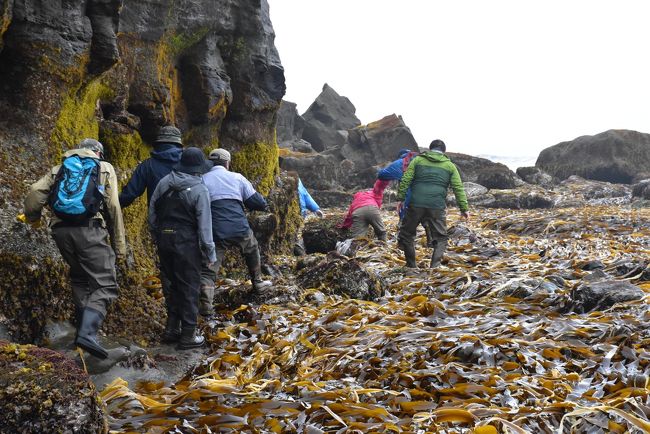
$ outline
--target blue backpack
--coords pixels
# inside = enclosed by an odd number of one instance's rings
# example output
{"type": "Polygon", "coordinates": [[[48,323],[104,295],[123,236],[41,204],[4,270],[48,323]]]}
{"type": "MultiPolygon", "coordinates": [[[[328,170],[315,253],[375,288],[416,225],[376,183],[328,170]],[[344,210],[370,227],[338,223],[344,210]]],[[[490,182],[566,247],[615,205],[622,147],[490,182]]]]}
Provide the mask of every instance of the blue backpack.
{"type": "Polygon", "coordinates": [[[55,215],[65,222],[74,225],[82,225],[99,212],[104,199],[103,192],[103,187],[99,182],[100,164],[98,159],[74,155],[65,158],[57,174],[49,196],[48,202],[55,215]]]}

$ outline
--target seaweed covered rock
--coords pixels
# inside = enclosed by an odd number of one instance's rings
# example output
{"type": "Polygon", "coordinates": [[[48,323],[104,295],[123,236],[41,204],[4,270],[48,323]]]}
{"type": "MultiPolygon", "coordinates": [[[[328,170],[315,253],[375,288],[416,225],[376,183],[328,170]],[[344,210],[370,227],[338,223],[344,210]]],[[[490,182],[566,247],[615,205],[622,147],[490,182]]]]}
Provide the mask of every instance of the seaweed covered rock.
{"type": "Polygon", "coordinates": [[[86,373],[73,362],[59,353],[46,349],[30,345],[20,345],[0,340],[0,424],[2,432],[36,433],[59,432],[103,433],[108,431],[103,411],[94,386],[86,373]]]}
{"type": "Polygon", "coordinates": [[[572,290],[570,302],[568,306],[568,310],[578,313],[587,313],[596,310],[603,310],[612,306],[617,303],[623,303],[628,301],[639,300],[643,298],[645,294],[642,289],[626,281],[610,280],[602,280],[593,282],[584,282],[572,290]]]}
{"type": "Polygon", "coordinates": [[[342,295],[352,298],[366,300],[375,300],[383,294],[386,285],[382,278],[367,269],[359,262],[333,252],[315,265],[302,270],[297,277],[297,284],[304,289],[316,288],[325,293],[342,295]]]}
{"type": "Polygon", "coordinates": [[[562,180],[574,175],[588,179],[608,182],[629,184],[643,176],[648,177],[650,165],[650,134],[627,130],[609,130],[598,134],[582,136],[570,141],[563,142],[545,149],[539,155],[535,166],[562,180]]]}
{"type": "Polygon", "coordinates": [[[343,215],[339,213],[329,214],[321,219],[309,219],[305,224],[303,231],[303,238],[306,254],[316,253],[327,253],[336,249],[336,243],[345,239],[347,231],[337,227],[343,220],[343,215]]]}
{"type": "Polygon", "coordinates": [[[545,190],[537,188],[517,188],[519,189],[497,190],[491,190],[487,193],[470,199],[470,204],[477,207],[490,208],[528,209],[550,208],[554,207],[554,202],[553,195],[545,190]]]}

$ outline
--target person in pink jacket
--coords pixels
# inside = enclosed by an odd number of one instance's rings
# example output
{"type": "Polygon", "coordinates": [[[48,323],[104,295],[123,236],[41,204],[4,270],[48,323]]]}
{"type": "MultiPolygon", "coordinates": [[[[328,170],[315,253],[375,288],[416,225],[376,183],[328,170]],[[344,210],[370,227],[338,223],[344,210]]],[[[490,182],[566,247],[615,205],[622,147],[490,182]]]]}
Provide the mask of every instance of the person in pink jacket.
{"type": "Polygon", "coordinates": [[[350,237],[355,238],[364,236],[367,232],[369,226],[373,227],[375,234],[379,240],[386,240],[386,230],[383,223],[379,209],[382,205],[383,197],[383,193],[390,181],[377,180],[372,190],[366,190],[355,193],[347,214],[343,222],[339,227],[344,228],[350,228],[350,237]]]}

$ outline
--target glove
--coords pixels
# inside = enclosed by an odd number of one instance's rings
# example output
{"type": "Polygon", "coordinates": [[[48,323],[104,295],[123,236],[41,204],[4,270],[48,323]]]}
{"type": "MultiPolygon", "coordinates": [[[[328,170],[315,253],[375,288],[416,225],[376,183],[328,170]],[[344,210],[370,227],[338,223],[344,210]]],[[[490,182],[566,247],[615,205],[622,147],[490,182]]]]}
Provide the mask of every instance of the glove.
{"type": "Polygon", "coordinates": [[[320,209],[316,211],[315,210],[315,214],[320,218],[324,218],[324,214],[320,209]]]}
{"type": "Polygon", "coordinates": [[[42,225],[41,219],[33,221],[28,221],[26,215],[24,214],[19,214],[16,218],[16,220],[24,224],[29,224],[33,229],[37,229],[41,227],[42,225]]]}

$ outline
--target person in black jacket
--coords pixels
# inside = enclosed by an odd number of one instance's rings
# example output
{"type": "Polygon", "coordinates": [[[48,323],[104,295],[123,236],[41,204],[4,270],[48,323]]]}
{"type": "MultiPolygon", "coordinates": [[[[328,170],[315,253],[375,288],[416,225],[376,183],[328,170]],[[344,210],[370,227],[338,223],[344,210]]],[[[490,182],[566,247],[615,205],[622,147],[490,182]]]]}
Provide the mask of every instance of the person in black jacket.
{"type": "Polygon", "coordinates": [[[200,176],[211,166],[200,149],[191,146],[184,151],[180,162],[171,173],[161,180],[153,193],[149,209],[149,224],[159,252],[161,268],[169,278],[171,283],[166,301],[167,309],[167,322],[162,341],[166,343],[178,342],[179,349],[187,349],[202,346],[205,340],[197,330],[198,304],[201,280],[200,281],[201,263],[213,264],[216,260],[215,249],[212,235],[210,202],[208,191],[200,176]]]}
{"type": "Polygon", "coordinates": [[[244,209],[263,211],[268,209],[267,201],[253,188],[250,182],[243,175],[228,170],[231,158],[230,153],[223,149],[216,149],[210,152],[209,158],[214,164],[213,168],[203,176],[203,180],[209,191],[211,204],[213,237],[216,245],[217,259],[214,267],[202,267],[202,297],[200,310],[205,316],[209,316],[209,312],[212,308],[212,302],[215,280],[226,251],[228,247],[238,247],[243,255],[249,271],[254,292],[262,292],[273,285],[270,281],[262,279],[261,262],[258,243],[249,225],[244,209]]]}
{"type": "Polygon", "coordinates": [[[142,162],[137,166],[128,182],[119,195],[120,207],[125,208],[131,204],[146,191],[147,195],[148,203],[150,203],[152,195],[159,181],[171,172],[173,168],[180,160],[182,152],[182,144],[181,133],[175,126],[165,126],[160,128],[158,135],[154,144],[154,148],[151,153],[151,157],[142,162]]]}

